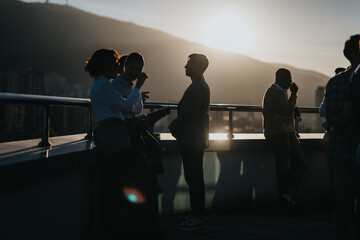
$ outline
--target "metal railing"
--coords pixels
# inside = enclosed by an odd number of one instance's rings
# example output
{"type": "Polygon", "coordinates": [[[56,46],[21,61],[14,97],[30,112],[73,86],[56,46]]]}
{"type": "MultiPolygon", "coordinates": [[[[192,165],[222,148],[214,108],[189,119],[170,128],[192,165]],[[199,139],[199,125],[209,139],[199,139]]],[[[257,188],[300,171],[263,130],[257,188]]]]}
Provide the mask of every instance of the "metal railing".
{"type": "MultiPolygon", "coordinates": [[[[230,140],[234,138],[233,127],[233,113],[236,112],[261,112],[263,111],[262,106],[258,105],[245,105],[225,104],[211,104],[210,106],[210,110],[213,111],[227,111],[229,115],[228,126],[228,139],[230,140]]],[[[175,103],[159,102],[148,102],[150,103],[145,103],[144,108],[148,108],[151,111],[155,109],[167,106],[173,108],[171,109],[175,109],[177,108],[177,104],[175,103]]],[[[309,113],[318,114],[319,112],[319,108],[315,107],[298,107],[300,113],[309,113]]]]}
{"type": "MultiPolygon", "coordinates": [[[[51,146],[49,139],[50,120],[49,107],[54,106],[84,107],[88,108],[87,127],[87,132],[86,139],[90,139],[93,135],[93,125],[91,103],[90,99],[82,98],[59,97],[53,96],[34,95],[24,94],[4,93],[0,93],[0,103],[18,104],[31,105],[35,105],[43,107],[43,117],[42,138],[39,144],[40,147],[46,147],[51,146]]],[[[228,139],[230,140],[234,138],[233,131],[233,112],[262,112],[262,107],[258,105],[245,105],[223,104],[210,104],[210,111],[227,111],[229,115],[228,126],[228,139]]],[[[174,110],[177,108],[177,103],[163,102],[146,102],[143,107],[152,111],[167,106],[174,110]]],[[[315,107],[299,107],[300,113],[319,113],[319,108],[315,107]]]]}
{"type": "Polygon", "coordinates": [[[16,104],[29,105],[33,105],[42,107],[42,119],[43,117],[42,126],[42,134],[41,141],[39,144],[40,147],[47,147],[52,145],[49,141],[50,127],[50,106],[59,106],[80,107],[84,107],[88,108],[88,113],[87,134],[85,138],[89,140],[92,136],[93,129],[91,103],[90,99],[80,98],[60,97],[52,96],[34,95],[24,94],[4,93],[0,93],[0,103],[16,104]]]}

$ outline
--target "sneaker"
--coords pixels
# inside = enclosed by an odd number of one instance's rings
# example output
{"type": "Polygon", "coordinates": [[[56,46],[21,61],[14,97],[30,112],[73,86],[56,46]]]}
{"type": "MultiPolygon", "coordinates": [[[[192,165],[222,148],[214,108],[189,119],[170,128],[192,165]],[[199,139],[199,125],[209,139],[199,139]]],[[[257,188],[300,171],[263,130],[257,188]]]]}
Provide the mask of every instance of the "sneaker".
{"type": "Polygon", "coordinates": [[[192,214],[189,213],[187,214],[182,215],[177,218],[176,223],[182,223],[191,219],[192,218],[192,214]]]}
{"type": "Polygon", "coordinates": [[[178,224],[177,223],[176,229],[186,231],[192,231],[201,229],[203,222],[201,218],[192,216],[191,218],[178,224]]]}
{"type": "Polygon", "coordinates": [[[293,198],[288,195],[285,195],[285,194],[280,197],[279,202],[280,206],[287,215],[292,216],[299,216],[304,214],[304,210],[296,204],[296,203],[293,199],[293,198]]]}

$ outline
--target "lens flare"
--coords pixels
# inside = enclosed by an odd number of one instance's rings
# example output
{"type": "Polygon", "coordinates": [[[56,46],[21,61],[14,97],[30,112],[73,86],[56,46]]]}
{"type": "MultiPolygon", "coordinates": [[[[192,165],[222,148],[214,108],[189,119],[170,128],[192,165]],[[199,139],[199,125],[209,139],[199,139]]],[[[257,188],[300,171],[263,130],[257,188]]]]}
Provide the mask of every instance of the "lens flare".
{"type": "Polygon", "coordinates": [[[123,192],[127,200],[132,203],[137,204],[142,204],[146,202],[145,196],[140,191],[135,188],[131,187],[124,187],[123,190],[123,192]]]}

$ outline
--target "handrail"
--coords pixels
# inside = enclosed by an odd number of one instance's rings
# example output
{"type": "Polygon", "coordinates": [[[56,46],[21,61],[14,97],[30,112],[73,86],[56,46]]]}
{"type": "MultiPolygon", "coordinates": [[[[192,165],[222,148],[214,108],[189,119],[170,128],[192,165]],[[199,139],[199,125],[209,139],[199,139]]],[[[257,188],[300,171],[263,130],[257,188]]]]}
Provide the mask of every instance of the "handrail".
{"type": "MultiPolygon", "coordinates": [[[[21,104],[39,105],[43,107],[43,120],[42,139],[38,146],[45,147],[52,146],[48,139],[49,137],[49,130],[50,120],[49,107],[53,105],[74,107],[84,107],[88,108],[88,122],[86,139],[90,139],[92,137],[93,127],[92,117],[91,100],[87,98],[82,98],[60,97],[56,96],[34,95],[27,94],[7,93],[0,93],[0,103],[21,104]]],[[[233,111],[250,112],[262,112],[262,106],[258,105],[247,105],[225,104],[213,103],[209,105],[211,111],[229,111],[229,128],[228,137],[230,140],[234,138],[233,131],[233,111]]],[[[169,102],[145,102],[144,108],[152,110],[167,106],[173,109],[177,109],[177,103],[169,102]]],[[[299,111],[302,113],[319,113],[319,107],[299,107],[299,111]]]]}
{"type": "MultiPolygon", "coordinates": [[[[261,105],[247,105],[227,104],[219,104],[214,103],[210,104],[210,110],[213,111],[236,111],[255,112],[262,112],[263,109],[261,105]]],[[[163,107],[167,106],[171,108],[177,108],[177,103],[165,102],[145,102],[144,107],[150,109],[154,109],[163,107]]],[[[317,107],[298,107],[300,112],[303,113],[319,113],[319,108],[317,107]]]]}
{"type": "Polygon", "coordinates": [[[90,99],[82,98],[60,97],[56,96],[36,95],[25,94],[9,93],[0,93],[0,102],[13,103],[23,104],[40,105],[57,105],[72,106],[91,107],[90,105],[91,103],[90,99]]]}
{"type": "MultiPolygon", "coordinates": [[[[25,94],[5,93],[0,93],[0,102],[13,103],[23,104],[40,105],[57,105],[72,106],[91,107],[91,100],[87,98],[82,98],[60,97],[56,96],[36,95],[25,94]]],[[[210,106],[210,110],[215,111],[235,111],[258,112],[262,112],[262,106],[258,105],[245,105],[229,104],[225,104],[211,103],[210,106]]],[[[148,109],[155,109],[167,106],[173,109],[177,109],[177,103],[169,102],[145,102],[144,107],[148,109]]],[[[315,107],[299,107],[300,113],[319,113],[319,108],[315,107]]]]}
{"type": "Polygon", "coordinates": [[[93,130],[91,102],[90,99],[81,98],[59,97],[55,96],[35,95],[26,94],[8,93],[0,93],[0,103],[23,104],[37,105],[43,107],[43,119],[42,136],[40,144],[39,142],[39,147],[48,147],[52,145],[49,141],[50,121],[50,115],[49,108],[54,105],[61,106],[69,106],[84,107],[88,108],[88,122],[86,139],[91,139],[93,130]]]}

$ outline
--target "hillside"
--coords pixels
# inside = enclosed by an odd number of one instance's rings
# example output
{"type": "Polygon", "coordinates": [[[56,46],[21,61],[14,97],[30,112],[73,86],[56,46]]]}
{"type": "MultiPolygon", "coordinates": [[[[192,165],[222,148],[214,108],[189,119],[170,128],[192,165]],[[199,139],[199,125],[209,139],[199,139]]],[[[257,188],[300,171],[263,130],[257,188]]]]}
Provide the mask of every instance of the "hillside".
{"type": "MultiPolygon", "coordinates": [[[[254,105],[261,104],[263,93],[274,80],[274,75],[277,68],[285,65],[265,63],[239,54],[217,50],[195,43],[183,40],[162,32],[133,24],[91,14],[69,6],[38,3],[24,3],[16,1],[2,0],[0,4],[0,26],[2,33],[0,40],[0,68],[19,70],[23,70],[28,67],[49,72],[55,72],[63,74],[71,84],[81,83],[87,93],[93,82],[83,68],[86,59],[96,50],[100,48],[114,48],[121,54],[137,51],[145,57],[145,71],[149,77],[148,82],[145,83],[144,90],[150,90],[150,101],[179,101],[185,88],[190,84],[190,79],[185,76],[184,68],[188,55],[194,52],[202,53],[208,56],[210,64],[205,77],[211,89],[211,103],[249,104],[254,105]]],[[[308,106],[314,106],[316,87],[325,85],[329,77],[312,71],[302,70],[287,66],[292,71],[293,79],[299,86],[299,105],[308,106]]]]}

